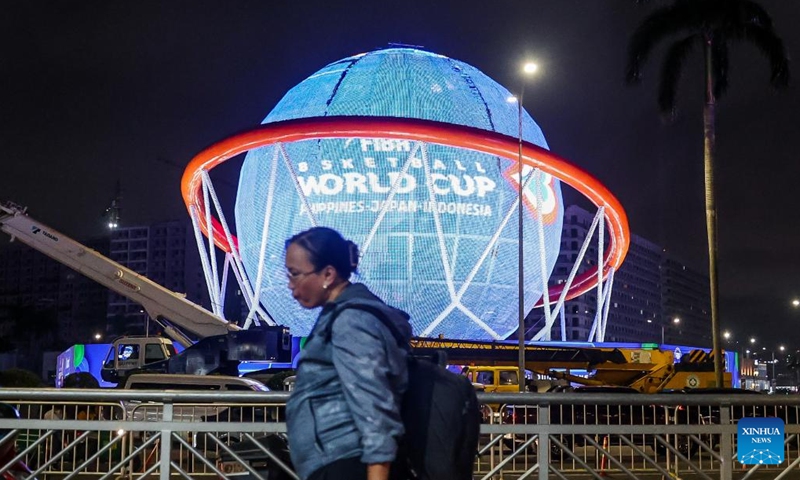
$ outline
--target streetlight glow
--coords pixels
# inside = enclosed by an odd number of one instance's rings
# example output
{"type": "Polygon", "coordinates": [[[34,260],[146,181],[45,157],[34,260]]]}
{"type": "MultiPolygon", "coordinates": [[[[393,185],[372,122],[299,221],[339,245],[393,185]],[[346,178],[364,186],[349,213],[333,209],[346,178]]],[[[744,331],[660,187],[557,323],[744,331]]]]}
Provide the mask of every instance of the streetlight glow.
{"type": "Polygon", "coordinates": [[[750,339],[750,343],[753,344],[757,341],[756,340],[755,337],[751,337],[750,339]]]}
{"type": "Polygon", "coordinates": [[[799,307],[800,305],[800,299],[793,299],[792,301],[792,305],[795,307],[799,307]]]}
{"type": "Polygon", "coordinates": [[[538,65],[536,63],[530,62],[526,62],[523,67],[523,72],[526,74],[531,74],[535,73],[538,69],[538,65]]]}
{"type": "Polygon", "coordinates": [[[786,348],[782,345],[781,346],[780,344],[779,349],[782,353],[785,349],[786,348]]]}
{"type": "Polygon", "coordinates": [[[723,336],[726,340],[730,339],[731,335],[731,333],[730,332],[726,330],[723,334],[723,336]]]}
{"type": "Polygon", "coordinates": [[[678,324],[680,323],[681,319],[679,317],[675,317],[673,320],[673,323],[678,324]]]}

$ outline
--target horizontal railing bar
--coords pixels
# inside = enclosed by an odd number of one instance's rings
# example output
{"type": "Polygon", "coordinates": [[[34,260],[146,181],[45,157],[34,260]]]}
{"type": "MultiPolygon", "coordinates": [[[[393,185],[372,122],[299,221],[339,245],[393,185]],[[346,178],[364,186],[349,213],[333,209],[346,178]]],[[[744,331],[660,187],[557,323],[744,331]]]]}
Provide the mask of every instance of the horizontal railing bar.
{"type": "Polygon", "coordinates": [[[257,403],[261,404],[274,403],[279,406],[285,404],[289,397],[289,392],[277,391],[272,392],[218,391],[166,391],[144,390],[110,389],[67,389],[41,388],[39,389],[0,389],[0,402],[13,403],[17,401],[34,401],[38,403],[84,400],[99,402],[137,401],[167,403],[190,403],[195,402],[208,404],[217,403],[257,403]]]}
{"type": "MultiPolygon", "coordinates": [[[[487,404],[540,405],[629,405],[658,407],[683,405],[696,406],[723,405],[730,406],[775,406],[800,407],[800,396],[735,395],[717,394],[639,394],[558,392],[560,393],[478,393],[479,402],[487,404]]],[[[108,389],[48,389],[0,389],[0,402],[33,401],[40,403],[83,400],[99,402],[135,401],[169,403],[194,403],[214,404],[227,403],[256,404],[274,403],[278,405],[285,404],[289,397],[290,392],[230,392],[208,391],[199,392],[108,389]]]]}
{"type": "Polygon", "coordinates": [[[481,433],[492,434],[534,434],[569,435],[573,434],[628,435],[676,434],[681,435],[695,434],[700,430],[702,434],[721,434],[726,433],[731,434],[736,433],[736,424],[721,425],[675,424],[640,424],[636,425],[578,424],[549,424],[545,425],[533,424],[491,424],[489,425],[481,425],[481,433]]]}
{"type": "MultiPolygon", "coordinates": [[[[214,432],[281,433],[286,433],[286,422],[200,422],[128,421],[116,420],[112,421],[92,420],[58,420],[0,419],[0,429],[53,430],[69,431],[77,430],[141,432],[168,430],[177,431],[214,432]]],[[[535,423],[525,424],[508,424],[481,424],[481,433],[492,434],[609,434],[613,435],[626,434],[642,435],[651,434],[671,434],[688,435],[699,431],[703,434],[733,434],[737,432],[735,424],[722,425],[716,424],[626,424],[573,424],[569,423],[540,425],[535,423]]],[[[800,425],[790,424],[785,427],[786,435],[800,432],[800,425]]]]}
{"type": "Polygon", "coordinates": [[[560,393],[489,393],[478,394],[479,402],[489,404],[538,405],[625,405],[655,407],[687,405],[688,406],[777,406],[800,407],[800,396],[735,395],[715,394],[654,394],[592,393],[558,392],[560,393]]]}
{"type": "Polygon", "coordinates": [[[15,428],[29,430],[47,430],[52,429],[66,431],[76,430],[109,431],[123,430],[129,432],[166,430],[208,432],[235,432],[272,433],[281,433],[286,432],[286,422],[175,422],[155,421],[95,420],[45,420],[15,419],[0,419],[0,430],[15,428]]]}

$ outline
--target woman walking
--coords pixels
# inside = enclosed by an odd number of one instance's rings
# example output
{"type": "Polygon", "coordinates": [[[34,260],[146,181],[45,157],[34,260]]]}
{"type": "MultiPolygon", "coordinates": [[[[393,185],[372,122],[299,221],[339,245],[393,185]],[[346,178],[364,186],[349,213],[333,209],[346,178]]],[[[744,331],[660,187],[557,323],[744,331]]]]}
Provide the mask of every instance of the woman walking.
{"type": "Polygon", "coordinates": [[[386,480],[397,451],[398,440],[404,432],[400,414],[400,401],[407,387],[407,352],[396,340],[397,331],[407,341],[412,334],[407,314],[387,305],[362,284],[349,282],[357,267],[359,255],[357,246],[331,228],[315,227],[291,237],[286,243],[285,261],[291,294],[302,307],[310,309],[323,307],[298,359],[296,386],[287,404],[287,423],[291,457],[298,474],[304,480],[386,480]],[[396,333],[369,311],[346,307],[360,305],[376,310],[396,328],[396,333]]]}

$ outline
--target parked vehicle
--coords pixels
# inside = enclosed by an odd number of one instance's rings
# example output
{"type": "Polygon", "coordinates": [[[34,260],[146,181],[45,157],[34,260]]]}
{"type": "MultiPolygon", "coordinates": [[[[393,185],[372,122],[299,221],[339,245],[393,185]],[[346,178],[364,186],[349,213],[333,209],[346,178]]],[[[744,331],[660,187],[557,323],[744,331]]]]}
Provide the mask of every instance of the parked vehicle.
{"type": "MultiPolygon", "coordinates": [[[[0,467],[4,467],[10,463],[17,455],[15,438],[8,439],[7,436],[12,435],[16,438],[16,433],[6,430],[0,430],[0,461],[0,467]]],[[[32,471],[20,460],[11,465],[0,477],[3,480],[18,480],[30,477],[32,471]]],[[[20,419],[19,412],[12,406],[4,403],[0,403],[0,418],[7,419],[20,419]]]]}
{"type": "MultiPolygon", "coordinates": [[[[253,379],[221,375],[203,375],[159,374],[140,373],[131,375],[127,378],[123,388],[135,390],[153,390],[232,391],[270,391],[265,385],[253,379]]],[[[173,409],[173,418],[177,421],[213,421],[218,419],[222,420],[221,415],[227,420],[228,405],[213,405],[200,408],[193,406],[184,406],[176,405],[173,409]]],[[[137,401],[125,401],[124,405],[128,418],[135,421],[154,421],[161,420],[162,410],[161,405],[145,403],[137,401]]],[[[232,414],[236,420],[243,420],[241,411],[238,415],[232,414]]]]}
{"type": "Polygon", "coordinates": [[[488,393],[499,392],[497,393],[512,392],[519,392],[518,368],[506,366],[466,366],[462,373],[480,390],[488,393]]]}
{"type": "Polygon", "coordinates": [[[288,480],[292,478],[275,460],[264,454],[263,449],[267,450],[284,465],[291,468],[291,461],[288,449],[288,442],[284,434],[270,434],[256,438],[258,445],[254,442],[249,440],[234,442],[230,445],[232,451],[243,460],[240,464],[231,454],[222,451],[217,462],[217,468],[229,478],[236,478],[242,480],[252,480],[256,478],[247,468],[252,469],[267,480],[288,480]]]}

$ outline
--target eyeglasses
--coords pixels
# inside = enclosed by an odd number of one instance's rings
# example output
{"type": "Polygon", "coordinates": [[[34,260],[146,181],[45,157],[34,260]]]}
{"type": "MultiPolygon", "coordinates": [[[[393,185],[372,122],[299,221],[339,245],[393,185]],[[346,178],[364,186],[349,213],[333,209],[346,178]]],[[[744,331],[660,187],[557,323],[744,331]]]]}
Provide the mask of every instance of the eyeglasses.
{"type": "Polygon", "coordinates": [[[294,283],[308,275],[314,274],[319,272],[321,270],[314,270],[307,272],[301,272],[293,273],[289,271],[286,272],[286,276],[289,282],[290,283],[294,283]]]}

